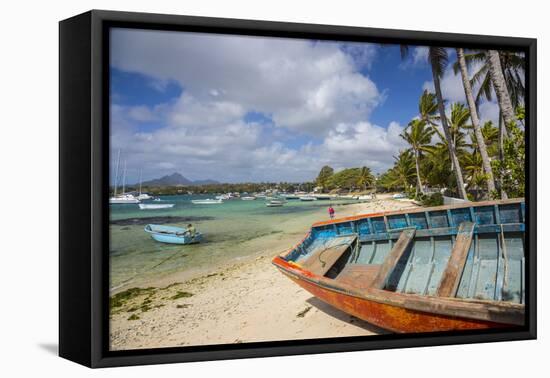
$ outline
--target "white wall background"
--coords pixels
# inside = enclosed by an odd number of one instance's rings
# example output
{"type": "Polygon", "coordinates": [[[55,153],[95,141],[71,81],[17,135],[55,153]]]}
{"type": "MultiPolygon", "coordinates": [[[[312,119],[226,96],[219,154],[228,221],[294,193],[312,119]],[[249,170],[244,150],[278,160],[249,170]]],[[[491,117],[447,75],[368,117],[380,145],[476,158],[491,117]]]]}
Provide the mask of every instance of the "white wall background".
{"type": "Polygon", "coordinates": [[[292,0],[249,1],[245,0],[123,1],[92,0],[47,2],[4,1],[1,6],[0,39],[0,220],[1,230],[0,359],[0,375],[6,377],[47,375],[66,376],[169,377],[292,376],[341,376],[348,373],[360,376],[484,377],[541,376],[540,371],[548,370],[548,305],[544,297],[548,287],[550,272],[545,228],[550,226],[540,215],[550,211],[546,190],[550,185],[546,168],[550,161],[546,147],[550,140],[545,114],[548,97],[548,42],[550,38],[547,10],[543,2],[534,0],[487,2],[475,0],[439,1],[346,1],[309,2],[292,0]],[[538,85],[539,185],[539,341],[533,341],[348,353],[111,369],[92,371],[56,357],[57,332],[58,160],[58,21],[88,10],[92,8],[327,24],[532,37],[538,38],[538,85]]]}

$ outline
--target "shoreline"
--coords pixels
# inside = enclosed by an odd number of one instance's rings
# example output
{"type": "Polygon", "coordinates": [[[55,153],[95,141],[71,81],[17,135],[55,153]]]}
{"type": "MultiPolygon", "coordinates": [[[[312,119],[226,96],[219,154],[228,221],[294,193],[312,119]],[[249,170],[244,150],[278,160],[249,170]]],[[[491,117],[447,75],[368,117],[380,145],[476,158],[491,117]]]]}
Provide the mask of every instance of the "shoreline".
{"type": "MultiPolygon", "coordinates": [[[[110,344],[111,350],[119,350],[196,345],[209,345],[233,343],[373,335],[387,332],[327,305],[296,285],[277,270],[271,263],[272,258],[300,242],[311,225],[301,224],[291,234],[276,233],[243,242],[261,246],[256,253],[213,267],[198,269],[191,273],[182,271],[143,281],[136,287],[113,291],[111,298],[111,319],[110,344]]],[[[357,203],[336,207],[338,218],[380,211],[386,211],[416,207],[411,202],[394,200],[380,196],[376,201],[357,203]]]]}

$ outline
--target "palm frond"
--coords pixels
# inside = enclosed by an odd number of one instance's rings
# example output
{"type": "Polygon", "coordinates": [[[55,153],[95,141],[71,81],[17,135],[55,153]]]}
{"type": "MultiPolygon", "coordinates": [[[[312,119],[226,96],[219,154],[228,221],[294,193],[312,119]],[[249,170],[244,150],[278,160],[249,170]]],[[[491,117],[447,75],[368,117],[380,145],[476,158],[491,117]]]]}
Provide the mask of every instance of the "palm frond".
{"type": "Polygon", "coordinates": [[[444,73],[448,63],[448,53],[446,48],[440,47],[429,47],[429,60],[431,64],[434,74],[438,76],[438,77],[442,77],[444,73]]]}

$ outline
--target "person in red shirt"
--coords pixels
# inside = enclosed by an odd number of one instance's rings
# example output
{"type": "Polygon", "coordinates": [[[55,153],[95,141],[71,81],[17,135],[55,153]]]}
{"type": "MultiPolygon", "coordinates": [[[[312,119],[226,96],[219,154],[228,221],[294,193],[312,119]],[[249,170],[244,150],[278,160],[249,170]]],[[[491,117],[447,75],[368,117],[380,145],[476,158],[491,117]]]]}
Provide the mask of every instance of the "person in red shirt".
{"type": "Polygon", "coordinates": [[[333,219],[335,214],[335,210],[333,209],[332,205],[329,205],[328,212],[331,219],[333,219]]]}

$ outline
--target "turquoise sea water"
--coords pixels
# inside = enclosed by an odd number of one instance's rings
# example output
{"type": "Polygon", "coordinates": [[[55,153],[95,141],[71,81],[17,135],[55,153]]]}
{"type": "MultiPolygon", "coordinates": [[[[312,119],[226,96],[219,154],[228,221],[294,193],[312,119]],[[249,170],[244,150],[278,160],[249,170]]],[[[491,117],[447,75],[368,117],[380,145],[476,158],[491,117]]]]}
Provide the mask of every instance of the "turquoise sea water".
{"type": "Polygon", "coordinates": [[[311,223],[320,220],[328,219],[327,209],[329,204],[333,204],[338,212],[338,205],[349,201],[329,201],[323,200],[308,202],[290,200],[282,207],[266,207],[263,199],[248,201],[237,199],[225,201],[221,204],[197,205],[191,203],[192,199],[214,198],[211,196],[182,195],[160,197],[164,201],[155,203],[175,203],[172,209],[152,210],[140,210],[137,204],[110,205],[110,280],[112,289],[138,285],[150,279],[174,272],[185,273],[209,272],[220,266],[260,253],[267,247],[261,244],[266,237],[278,237],[298,232],[301,236],[311,223]],[[192,222],[204,236],[203,242],[196,245],[173,245],[160,243],[153,240],[143,229],[147,223],[166,224],[183,227],[192,222]],[[175,219],[166,217],[181,217],[175,219]]]}

